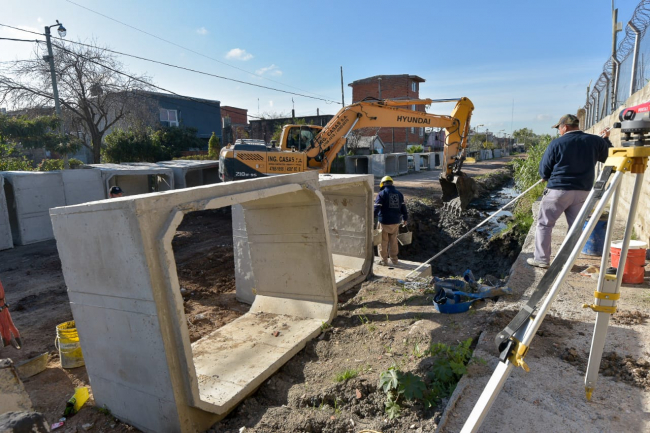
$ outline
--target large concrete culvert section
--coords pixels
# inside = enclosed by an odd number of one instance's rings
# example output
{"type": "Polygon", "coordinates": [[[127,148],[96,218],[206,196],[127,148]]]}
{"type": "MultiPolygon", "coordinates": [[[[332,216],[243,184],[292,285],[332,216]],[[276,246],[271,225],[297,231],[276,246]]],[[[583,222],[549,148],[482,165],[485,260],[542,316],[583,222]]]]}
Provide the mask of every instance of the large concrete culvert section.
{"type": "Polygon", "coordinates": [[[337,293],[325,199],[319,190],[318,175],[313,172],[218,184],[169,192],[128,197],[54,209],[50,211],[73,314],[79,333],[96,404],[110,408],[113,415],[144,431],[159,432],[201,432],[223,417],[319,333],[323,323],[329,323],[336,313],[337,293]],[[249,312],[194,343],[190,344],[171,241],[185,213],[223,207],[241,204],[257,296],[249,312]]]}
{"type": "MultiPolygon", "coordinates": [[[[373,175],[350,175],[322,174],[319,178],[319,188],[324,197],[332,256],[338,293],[340,294],[365,280],[370,273],[373,261],[372,235],[373,175]]],[[[235,254],[236,297],[239,301],[252,304],[257,290],[248,250],[249,239],[244,224],[244,211],[242,206],[236,205],[232,207],[233,239],[235,254]]],[[[295,219],[294,215],[286,214],[286,218],[295,219]]]]}

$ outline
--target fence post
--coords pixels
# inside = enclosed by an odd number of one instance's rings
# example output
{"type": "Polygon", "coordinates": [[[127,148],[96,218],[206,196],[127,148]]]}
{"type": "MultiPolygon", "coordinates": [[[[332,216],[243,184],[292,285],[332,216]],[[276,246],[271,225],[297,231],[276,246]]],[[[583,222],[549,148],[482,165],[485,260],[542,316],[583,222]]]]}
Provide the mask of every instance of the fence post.
{"type": "Polygon", "coordinates": [[[620,65],[621,62],[617,60],[617,58],[613,56],[612,61],[615,66],[615,73],[613,79],[613,88],[611,106],[611,110],[610,114],[616,111],[618,105],[617,100],[618,102],[618,87],[619,83],[620,65]]]}
{"type": "Polygon", "coordinates": [[[596,105],[595,109],[594,124],[598,122],[599,118],[598,119],[600,108],[600,102],[601,94],[601,90],[597,90],[596,105]]]}
{"type": "Polygon", "coordinates": [[[630,21],[628,24],[635,34],[634,50],[633,54],[632,65],[631,80],[629,97],[637,90],[635,87],[637,76],[637,71],[638,57],[640,42],[640,30],[630,21]]]}

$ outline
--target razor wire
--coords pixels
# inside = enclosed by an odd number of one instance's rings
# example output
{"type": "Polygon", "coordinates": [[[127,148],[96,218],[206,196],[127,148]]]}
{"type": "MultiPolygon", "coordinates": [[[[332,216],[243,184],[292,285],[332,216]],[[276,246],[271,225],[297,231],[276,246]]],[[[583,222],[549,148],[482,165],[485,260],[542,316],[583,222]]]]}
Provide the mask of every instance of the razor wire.
{"type": "Polygon", "coordinates": [[[650,24],[650,0],[642,0],[636,8],[631,18],[625,27],[625,35],[617,46],[616,63],[611,56],[604,64],[602,71],[588,96],[584,107],[586,118],[586,129],[612,113],[612,107],[617,107],[625,102],[630,94],[642,88],[645,82],[650,81],[650,38],[646,38],[646,32],[650,24]],[[638,37],[638,58],[636,58],[636,72],[634,82],[632,82],[632,71],[634,67],[634,52],[638,37]],[[615,100],[612,104],[612,86],[616,86],[615,100]],[[615,71],[613,77],[612,73],[613,67],[615,71]]]}

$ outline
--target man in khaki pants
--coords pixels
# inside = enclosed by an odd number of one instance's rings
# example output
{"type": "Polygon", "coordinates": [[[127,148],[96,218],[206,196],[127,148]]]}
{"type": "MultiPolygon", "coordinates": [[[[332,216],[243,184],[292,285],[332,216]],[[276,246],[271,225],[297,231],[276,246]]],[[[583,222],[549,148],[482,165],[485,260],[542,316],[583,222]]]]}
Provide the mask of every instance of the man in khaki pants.
{"type": "Polygon", "coordinates": [[[408,219],[408,215],[404,200],[403,194],[396,189],[393,184],[393,179],[389,176],[384,176],[380,183],[380,191],[375,200],[374,209],[374,214],[378,219],[381,226],[382,234],[382,241],[379,247],[379,253],[381,257],[380,265],[388,265],[389,256],[393,264],[398,264],[398,242],[397,237],[400,223],[406,225],[408,219]]]}

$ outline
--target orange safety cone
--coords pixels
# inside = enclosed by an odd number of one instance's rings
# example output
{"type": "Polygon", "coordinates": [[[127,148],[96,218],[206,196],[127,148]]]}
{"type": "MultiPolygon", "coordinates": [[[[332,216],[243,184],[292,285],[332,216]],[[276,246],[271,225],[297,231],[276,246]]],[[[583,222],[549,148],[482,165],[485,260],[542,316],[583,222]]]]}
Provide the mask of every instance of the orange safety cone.
{"type": "Polygon", "coordinates": [[[3,347],[7,346],[10,344],[19,350],[22,346],[22,341],[20,335],[11,318],[9,311],[9,305],[5,301],[5,292],[2,284],[0,281],[0,335],[2,338],[3,347]]]}

